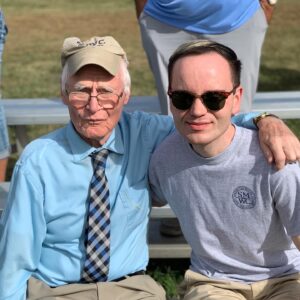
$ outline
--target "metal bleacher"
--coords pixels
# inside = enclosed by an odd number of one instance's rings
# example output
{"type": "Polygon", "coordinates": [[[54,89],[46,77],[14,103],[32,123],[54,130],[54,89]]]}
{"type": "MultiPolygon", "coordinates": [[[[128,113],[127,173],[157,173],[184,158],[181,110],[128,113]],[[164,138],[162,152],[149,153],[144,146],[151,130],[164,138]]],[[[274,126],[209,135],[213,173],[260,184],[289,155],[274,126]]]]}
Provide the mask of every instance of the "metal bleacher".
{"type": "MultiPolygon", "coordinates": [[[[67,108],[59,99],[48,99],[40,98],[38,99],[3,99],[2,101],[6,114],[8,125],[14,127],[19,151],[29,142],[26,127],[27,125],[48,124],[66,124],[69,120],[69,116],[67,108]]],[[[158,226],[159,226],[158,220],[162,218],[170,218],[175,216],[169,206],[166,206],[152,209],[150,217],[149,238],[150,258],[188,258],[190,255],[190,249],[183,237],[179,237],[173,238],[160,235],[158,226]]],[[[265,92],[257,93],[253,103],[253,112],[262,112],[266,111],[275,114],[283,119],[300,119],[300,91],[290,91],[286,92],[265,92]]],[[[155,96],[133,96],[124,110],[131,111],[139,110],[154,113],[160,113],[158,98],[155,96]]],[[[0,183],[0,215],[5,205],[9,187],[9,182],[0,183]]]]}

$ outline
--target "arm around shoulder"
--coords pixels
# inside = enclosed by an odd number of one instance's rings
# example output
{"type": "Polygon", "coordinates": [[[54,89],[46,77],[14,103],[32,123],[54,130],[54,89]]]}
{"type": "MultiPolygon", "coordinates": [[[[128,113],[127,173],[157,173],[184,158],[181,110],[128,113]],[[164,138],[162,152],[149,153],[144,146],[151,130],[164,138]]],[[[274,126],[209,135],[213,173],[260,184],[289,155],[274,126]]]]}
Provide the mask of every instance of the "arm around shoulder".
{"type": "Polygon", "coordinates": [[[237,125],[251,129],[259,129],[259,137],[261,148],[265,156],[269,163],[275,163],[277,169],[282,169],[286,164],[290,162],[294,162],[300,159],[300,144],[299,140],[296,136],[281,119],[274,115],[267,113],[258,114],[256,113],[249,113],[245,114],[239,114],[233,117],[232,120],[237,125]]]}
{"type": "Polygon", "coordinates": [[[266,117],[262,118],[257,122],[257,126],[259,129],[259,136],[261,147],[269,163],[275,163],[277,169],[282,169],[286,164],[290,162],[294,162],[300,159],[300,143],[297,137],[288,127],[282,120],[275,116],[266,114],[266,117]]]}

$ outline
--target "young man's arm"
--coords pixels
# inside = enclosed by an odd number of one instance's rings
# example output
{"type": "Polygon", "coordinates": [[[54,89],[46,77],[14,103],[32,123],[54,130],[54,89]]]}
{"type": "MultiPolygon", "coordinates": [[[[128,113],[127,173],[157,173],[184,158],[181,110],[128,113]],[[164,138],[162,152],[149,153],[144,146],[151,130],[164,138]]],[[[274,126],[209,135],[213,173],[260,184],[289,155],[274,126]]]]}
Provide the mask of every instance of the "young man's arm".
{"type": "MultiPolygon", "coordinates": [[[[261,147],[269,163],[275,163],[277,169],[280,169],[284,167],[286,163],[292,162],[300,160],[300,144],[299,140],[287,126],[282,120],[276,117],[266,115],[266,117],[260,118],[256,125],[259,129],[259,138],[261,147]]],[[[256,127],[252,120],[260,115],[256,113],[249,113],[247,114],[240,114],[233,117],[232,120],[235,124],[251,129],[255,129],[256,127]]]]}

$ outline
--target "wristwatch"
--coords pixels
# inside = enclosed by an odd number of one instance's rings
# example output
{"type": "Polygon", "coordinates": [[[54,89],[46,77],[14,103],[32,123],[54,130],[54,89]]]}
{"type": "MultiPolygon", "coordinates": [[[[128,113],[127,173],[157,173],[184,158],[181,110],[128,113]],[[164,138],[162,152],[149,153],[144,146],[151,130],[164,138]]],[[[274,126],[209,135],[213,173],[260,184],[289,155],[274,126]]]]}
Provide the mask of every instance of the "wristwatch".
{"type": "Polygon", "coordinates": [[[277,1],[278,0],[267,0],[270,5],[272,6],[276,5],[277,1]]]}
{"type": "Polygon", "coordinates": [[[275,115],[270,113],[265,112],[261,114],[254,118],[253,117],[253,122],[256,127],[258,128],[258,122],[262,119],[270,116],[273,117],[280,119],[279,118],[279,117],[275,115]]]}

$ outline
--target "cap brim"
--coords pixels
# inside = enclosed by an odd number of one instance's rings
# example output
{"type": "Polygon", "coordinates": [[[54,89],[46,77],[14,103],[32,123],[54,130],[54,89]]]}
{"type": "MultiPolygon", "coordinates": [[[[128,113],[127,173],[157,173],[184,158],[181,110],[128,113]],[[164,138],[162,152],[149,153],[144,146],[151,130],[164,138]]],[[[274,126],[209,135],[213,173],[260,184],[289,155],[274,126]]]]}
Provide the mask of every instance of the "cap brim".
{"type": "Polygon", "coordinates": [[[84,48],[80,51],[75,53],[68,58],[66,62],[68,65],[70,75],[74,75],[78,70],[87,65],[92,64],[102,67],[112,75],[115,76],[117,73],[123,56],[105,51],[98,47],[94,48],[84,48]]]}

